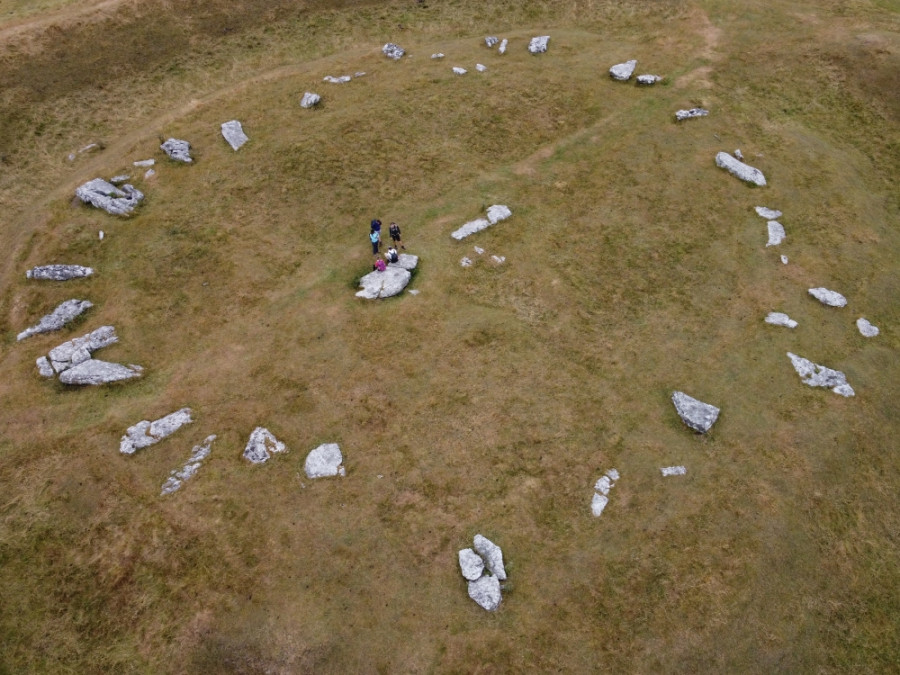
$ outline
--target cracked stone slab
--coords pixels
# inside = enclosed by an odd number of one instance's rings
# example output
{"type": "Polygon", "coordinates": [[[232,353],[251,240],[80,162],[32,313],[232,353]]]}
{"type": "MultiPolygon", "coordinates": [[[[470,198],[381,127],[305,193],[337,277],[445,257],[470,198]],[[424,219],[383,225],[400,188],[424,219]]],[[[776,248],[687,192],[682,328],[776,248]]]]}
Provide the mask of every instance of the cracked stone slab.
{"type": "Polygon", "coordinates": [[[782,216],[783,214],[781,211],[775,210],[760,206],[756,206],[755,210],[758,215],[768,220],[774,220],[782,216]]]}
{"type": "Polygon", "coordinates": [[[842,307],[846,306],[847,302],[846,298],[838,292],[822,287],[808,289],[808,293],[825,305],[835,307],[842,307]]]}
{"type": "Polygon", "coordinates": [[[405,49],[394,43],[387,43],[382,47],[382,51],[385,56],[393,60],[398,60],[405,55],[405,49]]]}
{"type": "Polygon", "coordinates": [[[787,354],[794,368],[804,383],[812,387],[823,387],[830,388],[833,392],[845,397],[853,397],[855,393],[852,387],[848,384],[844,373],[812,362],[789,351],[787,354]]]}
{"type": "Polygon", "coordinates": [[[271,453],[282,453],[287,451],[285,444],[277,439],[268,429],[261,427],[257,427],[252,431],[247,444],[243,453],[243,457],[255,464],[266,462],[271,456],[271,453]]]}
{"type": "Polygon", "coordinates": [[[343,458],[338,443],[327,443],[319,446],[310,452],[307,456],[304,465],[304,470],[308,478],[314,479],[315,478],[345,475],[345,469],[342,464],[343,458]]]}
{"type": "Polygon", "coordinates": [[[485,43],[488,48],[492,48],[492,47],[500,42],[499,38],[495,36],[489,36],[485,38],[485,43]]]}
{"type": "Polygon", "coordinates": [[[610,77],[615,80],[620,81],[626,81],[630,79],[634,71],[638,61],[633,59],[625,62],[613,65],[609,70],[610,77]]]}
{"type": "Polygon", "coordinates": [[[184,466],[179,470],[173,470],[161,489],[161,496],[171,494],[178,490],[182,487],[183,483],[193,477],[202,465],[202,462],[210,455],[212,442],[218,437],[214,434],[207,437],[202,444],[194,446],[190,457],[184,466]]]}
{"type": "Polygon", "coordinates": [[[719,408],[696,399],[680,391],[674,391],[671,398],[678,414],[686,425],[700,433],[707,433],[716,421],[720,412],[719,408]]]}
{"type": "Polygon", "coordinates": [[[399,267],[411,271],[416,268],[419,260],[418,256],[411,254],[402,253],[398,255],[398,261],[395,263],[389,263],[387,267],[399,267]]]}
{"type": "Polygon", "coordinates": [[[94,386],[137,378],[142,375],[143,367],[132,364],[126,365],[93,359],[88,359],[66,370],[59,375],[59,379],[63,384],[74,385],[94,386]]]}
{"type": "Polygon", "coordinates": [[[189,142],[181,139],[170,138],[160,145],[160,149],[164,151],[170,159],[186,163],[192,163],[193,159],[190,155],[191,146],[189,142]]]}
{"type": "Polygon", "coordinates": [[[94,272],[93,268],[79,265],[61,264],[52,264],[50,265],[38,266],[26,271],[26,278],[38,280],[67,281],[67,280],[85,278],[91,276],[94,272]]]}
{"type": "Polygon", "coordinates": [[[411,272],[396,264],[391,264],[383,271],[374,271],[362,277],[359,282],[362,289],[356,293],[356,296],[366,299],[380,299],[394,296],[402,292],[411,279],[411,272]]]}
{"type": "Polygon", "coordinates": [[[511,210],[505,205],[493,205],[487,209],[486,218],[481,218],[465,223],[462,227],[451,233],[451,237],[457,240],[462,239],[510,217],[512,214],[511,210]]]}
{"type": "Polygon", "coordinates": [[[879,335],[879,328],[870,323],[866,318],[860,318],[855,322],[860,333],[865,337],[873,337],[879,335]]]}
{"type": "Polygon", "coordinates": [[[91,358],[93,352],[118,342],[114,327],[106,325],[96,329],[88,334],[68,341],[52,349],[48,355],[50,363],[56,372],[60,373],[91,358]]]}
{"type": "Polygon", "coordinates": [[[528,48],[529,52],[534,55],[547,52],[550,36],[537,36],[532,38],[531,39],[528,48]]]}
{"type": "Polygon", "coordinates": [[[232,120],[221,124],[221,132],[225,140],[226,140],[235,152],[247,142],[251,139],[244,133],[241,122],[237,120],[232,120]]]}
{"type": "Polygon", "coordinates": [[[129,215],[144,198],[144,194],[129,184],[124,184],[120,188],[101,178],[95,178],[76,188],[75,194],[82,202],[103,210],[112,215],[129,215]]]}
{"type": "Polygon", "coordinates": [[[474,581],[480,578],[483,574],[485,566],[484,559],[471,548],[468,548],[458,551],[458,559],[462,575],[469,581],[474,581]]]}
{"type": "Polygon", "coordinates": [[[485,575],[474,581],[469,581],[467,587],[469,597],[485,610],[490,611],[495,611],[499,606],[502,598],[499,580],[496,576],[485,575]]]}
{"type": "Polygon", "coordinates": [[[787,314],[779,312],[771,312],[765,317],[765,322],[774,325],[791,328],[795,328],[798,324],[798,322],[790,318],[787,314]]]}
{"type": "Polygon", "coordinates": [[[120,453],[130,455],[134,454],[136,450],[148,447],[168,437],[183,426],[192,422],[191,414],[192,410],[186,407],[181,409],[154,421],[143,420],[128,428],[120,441],[120,453]]]}
{"type": "Polygon", "coordinates": [[[766,246],[767,247],[778,245],[783,242],[786,236],[784,228],[780,223],[774,220],[769,220],[767,223],[768,239],[766,246]]]}
{"type": "Polygon", "coordinates": [[[311,92],[305,92],[302,98],[300,103],[301,107],[307,109],[312,108],[317,105],[321,102],[321,96],[315,93],[311,92]]]}
{"type": "Polygon", "coordinates": [[[741,180],[761,187],[767,185],[766,180],[763,174],[760,170],[741,162],[729,154],[724,152],[718,152],[715,158],[716,166],[724,169],[741,180]]]}
{"type": "Polygon", "coordinates": [[[675,112],[676,121],[680,121],[707,116],[709,115],[709,111],[700,107],[696,108],[679,110],[675,112]]]}
{"type": "Polygon", "coordinates": [[[501,548],[480,534],[476,534],[473,541],[475,551],[481,555],[485,562],[486,567],[494,576],[500,580],[506,580],[506,574],[503,561],[503,556],[501,548]]]}
{"type": "Polygon", "coordinates": [[[20,341],[33,335],[60,330],[68,323],[72,321],[94,305],[88,300],[69,299],[59,305],[50,313],[42,317],[37,324],[21,332],[17,336],[17,341],[20,341]]]}
{"type": "Polygon", "coordinates": [[[610,469],[602,476],[597,481],[594,486],[595,493],[592,498],[591,507],[591,512],[594,517],[599,517],[603,512],[609,501],[608,496],[611,489],[615,486],[615,482],[619,479],[619,473],[614,469],[610,469]]]}

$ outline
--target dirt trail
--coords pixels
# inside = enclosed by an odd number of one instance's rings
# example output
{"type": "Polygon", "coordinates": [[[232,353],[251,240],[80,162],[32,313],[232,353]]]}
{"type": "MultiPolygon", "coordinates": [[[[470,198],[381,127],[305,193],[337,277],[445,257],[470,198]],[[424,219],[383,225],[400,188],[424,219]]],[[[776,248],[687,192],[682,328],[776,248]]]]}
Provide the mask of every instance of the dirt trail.
{"type": "Polygon", "coordinates": [[[42,32],[52,25],[62,28],[89,18],[101,12],[118,9],[122,5],[134,0],[100,0],[96,2],[80,3],[73,3],[48,14],[41,14],[36,17],[27,17],[5,23],[0,29],[0,47],[4,46],[11,41],[31,33],[42,32]]]}

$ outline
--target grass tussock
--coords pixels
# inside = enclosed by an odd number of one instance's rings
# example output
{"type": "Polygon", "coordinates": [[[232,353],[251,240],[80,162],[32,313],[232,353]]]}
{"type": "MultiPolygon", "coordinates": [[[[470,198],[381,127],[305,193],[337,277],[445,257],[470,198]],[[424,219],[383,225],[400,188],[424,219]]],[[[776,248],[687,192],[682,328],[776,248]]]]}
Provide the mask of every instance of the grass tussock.
{"type": "Polygon", "coordinates": [[[886,672],[897,663],[898,477],[896,453],[897,253],[897,15],[887,6],[786,0],[757,7],[714,2],[454,2],[310,3],[118,3],[94,11],[74,3],[0,3],[0,204],[4,209],[0,304],[0,485],[1,668],[13,672],[329,672],[594,671],[597,664],[637,672],[886,672]],[[147,368],[137,383],[73,390],[38,377],[33,360],[58,344],[104,324],[114,324],[121,341],[96,356],[147,368]],[[422,260],[411,285],[422,293],[371,303],[353,297],[357,280],[372,267],[367,225],[373,217],[402,224],[406,247],[422,260]],[[503,546],[510,578],[500,611],[488,616],[467,599],[455,557],[479,531],[503,546]],[[127,173],[148,198],[131,218],[115,218],[72,202],[73,189],[90,178],[127,173]],[[171,438],[127,458],[115,450],[126,427],[187,406],[197,420],[171,438]],[[785,355],[788,350],[845,372],[858,395],[850,400],[801,385],[785,355]],[[16,334],[68,297],[89,298],[96,306],[65,330],[15,343],[16,334]],[[723,414],[709,436],[694,436],[677,418],[668,399],[675,388],[720,406],[723,414]],[[302,472],[305,454],[322,442],[340,442],[348,472],[344,479],[309,481],[302,472]],[[218,435],[206,464],[175,496],[158,497],[164,479],[211,432],[218,435]],[[766,189],[747,188],[714,166],[715,152],[737,149],[770,180],[766,189]],[[24,270],[53,261],[91,265],[96,276],[67,284],[25,281],[24,270]],[[261,467],[239,457],[255,426],[266,426],[290,448],[261,467]],[[651,90],[613,83],[605,71],[627,57],[667,79],[651,90]],[[514,217],[459,243],[448,234],[495,203],[509,204],[514,217]],[[588,513],[593,483],[612,466],[622,475],[600,520],[588,513]],[[782,209],[787,241],[768,250],[756,204],[782,209]],[[177,166],[157,149],[171,135],[193,143],[195,164],[177,166]],[[218,125],[239,118],[252,141],[236,153],[223,142],[218,125]],[[850,307],[828,310],[807,296],[814,285],[846,294],[850,307]],[[698,104],[711,109],[710,117],[676,125],[673,111],[698,104]],[[784,311],[801,324],[793,332],[762,323],[768,311],[784,311]],[[551,34],[549,53],[533,58],[524,47],[537,34],[551,34]],[[391,63],[379,51],[387,40],[404,45],[410,57],[391,63]],[[488,33],[510,38],[505,57],[483,46],[488,33]],[[861,315],[883,331],[867,341],[852,324],[861,315]],[[303,91],[323,94],[319,109],[300,109],[303,91]],[[661,479],[660,466],[686,464],[685,477],[661,479]],[[156,157],[151,179],[131,162],[156,157]],[[367,73],[341,86],[323,76],[367,73]]]}

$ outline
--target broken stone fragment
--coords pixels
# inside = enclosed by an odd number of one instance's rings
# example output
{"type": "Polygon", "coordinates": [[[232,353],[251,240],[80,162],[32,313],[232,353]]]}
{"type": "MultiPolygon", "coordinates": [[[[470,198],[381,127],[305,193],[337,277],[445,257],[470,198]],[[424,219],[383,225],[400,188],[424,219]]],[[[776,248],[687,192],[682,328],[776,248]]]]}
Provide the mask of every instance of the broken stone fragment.
{"type": "Polygon", "coordinates": [[[700,433],[707,433],[717,419],[720,409],[714,406],[698,400],[680,391],[675,391],[672,395],[672,400],[678,414],[686,425],[700,433]]]}
{"type": "Polygon", "coordinates": [[[458,555],[459,563],[462,575],[469,581],[475,581],[483,575],[484,567],[484,561],[481,556],[476,553],[472,548],[459,550],[458,555]]]}
{"type": "Polygon", "coordinates": [[[824,304],[829,306],[838,307],[842,307],[846,306],[847,302],[846,298],[838,292],[822,287],[808,289],[808,293],[824,304]]]}
{"type": "Polygon", "coordinates": [[[487,218],[491,225],[511,217],[512,213],[508,207],[504,205],[492,205],[487,210],[487,218]]]}
{"type": "Polygon", "coordinates": [[[459,240],[484,229],[490,226],[508,218],[512,215],[511,209],[504,205],[493,205],[487,209],[487,219],[480,218],[465,224],[460,228],[451,234],[454,239],[459,240]]]}
{"type": "Polygon", "coordinates": [[[508,43],[508,39],[504,38],[501,42],[499,47],[498,48],[498,53],[501,55],[505,54],[507,49],[508,43]]]}
{"type": "Polygon", "coordinates": [[[182,469],[178,470],[173,470],[161,489],[161,496],[173,493],[179,489],[183,483],[193,477],[201,466],[203,461],[208,457],[211,451],[211,444],[218,437],[214,434],[207,437],[201,445],[197,445],[193,447],[191,455],[189,459],[182,469]]]}
{"type": "Polygon", "coordinates": [[[536,36],[531,39],[528,48],[529,52],[534,55],[547,52],[550,36],[536,36]]]}
{"type": "Polygon", "coordinates": [[[167,155],[171,159],[185,163],[192,163],[193,159],[190,155],[190,150],[191,146],[189,142],[180,139],[170,138],[159,146],[167,155]]]}
{"type": "Polygon", "coordinates": [[[789,261],[788,257],[785,255],[781,255],[780,258],[782,264],[787,265],[789,261]]]}
{"type": "Polygon", "coordinates": [[[125,181],[129,180],[130,176],[126,174],[121,174],[123,175],[118,175],[111,178],[110,182],[114,184],[124,183],[125,181]]]}
{"type": "Polygon", "coordinates": [[[366,299],[377,299],[391,297],[402,292],[411,279],[410,271],[400,266],[391,264],[383,271],[374,271],[362,277],[359,282],[362,289],[356,293],[356,296],[366,299]]]}
{"type": "Polygon", "coordinates": [[[124,184],[120,188],[100,178],[96,178],[82,185],[76,189],[76,196],[83,202],[103,210],[112,215],[129,215],[144,198],[144,194],[129,184],[124,184]]]}
{"type": "Polygon", "coordinates": [[[594,489],[598,492],[604,495],[608,495],[610,490],[613,485],[612,479],[608,476],[604,475],[595,483],[594,489]]]}
{"type": "Polygon", "coordinates": [[[768,240],[766,247],[778,245],[785,239],[786,234],[783,226],[778,222],[774,220],[770,220],[767,224],[768,236],[768,240]]]}
{"type": "Polygon", "coordinates": [[[783,215],[781,211],[775,210],[760,206],[756,206],[755,210],[758,215],[768,220],[775,220],[783,215]]]}
{"type": "Polygon", "coordinates": [[[334,77],[336,76],[324,76],[323,81],[330,83],[339,84],[349,82],[352,78],[348,75],[340,76],[334,77]]]}
{"type": "Polygon", "coordinates": [[[308,478],[314,479],[314,478],[335,476],[339,475],[344,476],[346,471],[342,465],[342,454],[338,444],[334,443],[327,443],[319,446],[310,452],[307,456],[304,465],[304,470],[308,478]]]}
{"type": "Polygon", "coordinates": [[[83,336],[75,338],[60,345],[51,350],[48,355],[50,363],[56,373],[61,373],[74,366],[91,358],[93,352],[118,342],[114,326],[103,326],[83,336]]]}
{"type": "Polygon", "coordinates": [[[638,60],[628,60],[628,61],[614,65],[609,69],[609,73],[612,79],[619,81],[625,81],[629,80],[634,72],[638,60]]]}
{"type": "Polygon", "coordinates": [[[860,333],[865,337],[873,337],[879,335],[879,328],[873,325],[867,320],[864,318],[860,318],[855,322],[860,333]]]}
{"type": "Polygon", "coordinates": [[[675,116],[677,121],[682,121],[688,119],[696,118],[706,116],[710,113],[708,110],[701,108],[686,109],[676,111],[675,116]]]}
{"type": "Polygon", "coordinates": [[[137,378],[141,376],[143,370],[140,366],[132,364],[127,366],[121,364],[102,361],[94,359],[88,359],[62,372],[59,377],[60,382],[69,385],[98,385],[137,378]]]}
{"type": "Polygon", "coordinates": [[[232,120],[221,124],[221,131],[223,136],[235,152],[250,139],[243,131],[241,122],[237,120],[232,120]]]}
{"type": "Polygon", "coordinates": [[[744,158],[742,153],[740,149],[736,149],[733,154],[735,158],[741,161],[743,161],[744,158]]]}
{"type": "Polygon", "coordinates": [[[636,81],[637,84],[646,86],[653,85],[661,81],[662,79],[661,77],[653,74],[645,74],[637,76],[636,81]]]}
{"type": "Polygon", "coordinates": [[[673,466],[669,467],[665,467],[661,468],[661,472],[664,477],[668,476],[685,475],[686,473],[686,468],[683,466],[673,466]]]}
{"type": "Polygon", "coordinates": [[[736,177],[742,180],[762,187],[766,185],[766,180],[763,174],[760,170],[743,163],[739,161],[727,153],[723,152],[719,152],[716,156],[715,161],[717,166],[726,170],[736,177]]]}
{"type": "Polygon", "coordinates": [[[488,48],[492,48],[493,46],[499,42],[499,38],[494,36],[487,36],[489,37],[485,37],[485,43],[488,48]]]}
{"type": "Polygon", "coordinates": [[[484,558],[487,569],[496,577],[500,580],[506,580],[507,576],[504,567],[502,551],[498,546],[480,534],[476,534],[474,538],[474,549],[484,558]]]}
{"type": "Polygon", "coordinates": [[[396,44],[392,43],[386,43],[382,49],[383,54],[389,58],[394,60],[398,60],[404,56],[405,52],[403,48],[396,44]]]}
{"type": "Polygon", "coordinates": [[[79,316],[93,305],[90,301],[84,300],[70,299],[57,306],[51,313],[46,315],[40,319],[39,323],[34,326],[30,327],[18,334],[17,342],[36,334],[44,333],[59,330],[64,326],[79,316]]]}
{"type": "Polygon", "coordinates": [[[814,387],[826,387],[838,394],[845,397],[851,397],[856,394],[847,381],[844,373],[814,363],[804,358],[789,352],[787,354],[794,368],[805,384],[814,387]]]}
{"type": "Polygon", "coordinates": [[[45,356],[41,356],[36,361],[36,365],[39,371],[39,373],[42,377],[49,378],[53,377],[56,374],[51,365],[49,359],[45,356]]]}
{"type": "Polygon", "coordinates": [[[791,319],[787,314],[778,312],[771,312],[765,317],[765,322],[774,325],[782,326],[790,328],[794,328],[798,325],[797,321],[791,319]]]}
{"type": "Polygon", "coordinates": [[[277,439],[270,431],[262,427],[256,427],[251,434],[247,444],[243,453],[243,457],[254,463],[262,463],[267,461],[271,457],[271,453],[281,453],[287,451],[285,444],[277,439]]]}
{"type": "Polygon", "coordinates": [[[463,75],[467,73],[467,70],[461,67],[453,67],[452,70],[455,74],[459,75],[463,75]]]}
{"type": "Polygon", "coordinates": [[[478,72],[485,72],[488,68],[482,64],[478,63],[477,63],[475,67],[478,72]]]}
{"type": "Polygon", "coordinates": [[[432,60],[433,59],[442,59],[446,56],[442,53],[435,53],[431,55],[432,60]]]}
{"type": "Polygon", "coordinates": [[[77,265],[51,264],[53,265],[37,266],[25,272],[27,279],[63,281],[87,277],[92,275],[94,271],[93,268],[77,265]]]}
{"type": "Polygon", "coordinates": [[[150,446],[162,440],[172,434],[183,426],[192,422],[191,409],[186,407],[152,422],[143,420],[127,429],[120,442],[120,453],[131,455],[137,450],[150,446]]]}
{"type": "Polygon", "coordinates": [[[501,593],[499,580],[493,576],[485,575],[474,581],[468,581],[468,596],[486,611],[495,611],[498,607],[501,601],[501,593]]]}
{"type": "Polygon", "coordinates": [[[463,257],[460,261],[460,265],[463,267],[469,267],[473,265],[473,261],[469,258],[467,257],[463,257]]]}
{"type": "Polygon", "coordinates": [[[592,498],[591,507],[592,515],[595,517],[600,517],[608,503],[608,497],[599,493],[595,493],[592,498]]]}
{"type": "Polygon", "coordinates": [[[318,94],[310,92],[305,92],[301,100],[300,104],[302,108],[308,109],[313,107],[317,105],[321,102],[321,98],[318,94]]]}
{"type": "Polygon", "coordinates": [[[155,163],[155,159],[148,159],[144,160],[133,161],[133,165],[137,167],[152,167],[155,163]]]}

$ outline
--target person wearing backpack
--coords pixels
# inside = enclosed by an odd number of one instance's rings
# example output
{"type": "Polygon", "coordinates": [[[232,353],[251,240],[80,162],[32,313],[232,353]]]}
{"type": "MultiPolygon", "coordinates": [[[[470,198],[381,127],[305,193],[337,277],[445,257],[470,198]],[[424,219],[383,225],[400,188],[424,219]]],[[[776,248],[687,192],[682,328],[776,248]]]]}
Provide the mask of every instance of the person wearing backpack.
{"type": "Polygon", "coordinates": [[[392,245],[387,251],[385,256],[388,263],[397,263],[399,260],[399,255],[396,247],[392,245]]]}
{"type": "Polygon", "coordinates": [[[399,245],[401,249],[405,250],[405,247],[402,242],[401,235],[401,231],[399,226],[396,222],[392,222],[389,227],[389,233],[395,247],[399,245]]]}

